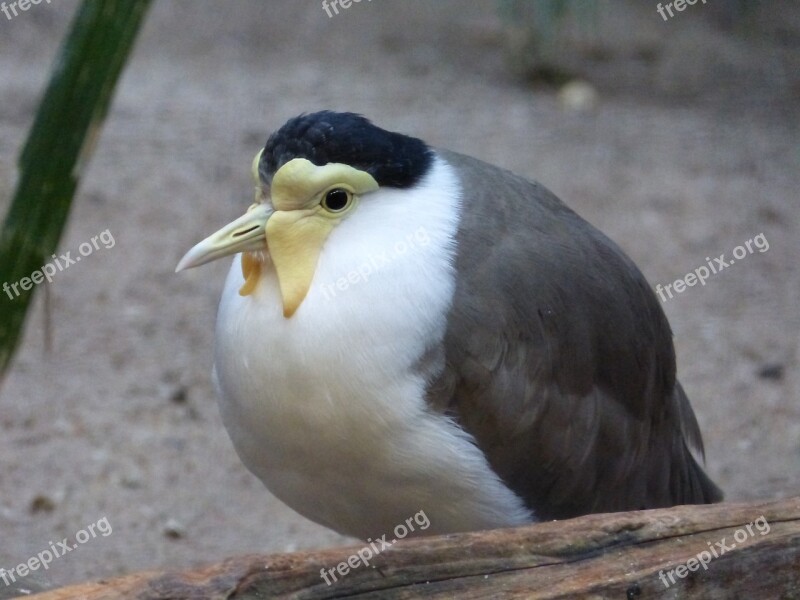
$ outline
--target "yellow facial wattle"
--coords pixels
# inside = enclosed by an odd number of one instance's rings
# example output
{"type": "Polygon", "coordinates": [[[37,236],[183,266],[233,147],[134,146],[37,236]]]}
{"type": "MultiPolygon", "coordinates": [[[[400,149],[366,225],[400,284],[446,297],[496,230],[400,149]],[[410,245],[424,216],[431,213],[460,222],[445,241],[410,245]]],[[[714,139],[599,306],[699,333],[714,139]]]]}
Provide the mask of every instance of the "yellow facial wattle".
{"type": "Polygon", "coordinates": [[[260,279],[262,267],[262,261],[251,252],[242,253],[241,264],[242,273],[245,280],[238,293],[242,296],[247,296],[253,293],[260,279]]]}

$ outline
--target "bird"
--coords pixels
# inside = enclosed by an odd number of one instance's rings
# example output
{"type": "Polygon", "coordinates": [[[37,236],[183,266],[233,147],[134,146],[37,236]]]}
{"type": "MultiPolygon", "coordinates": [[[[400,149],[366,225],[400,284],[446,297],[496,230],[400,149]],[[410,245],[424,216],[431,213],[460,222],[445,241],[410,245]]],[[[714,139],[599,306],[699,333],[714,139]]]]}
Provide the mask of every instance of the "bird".
{"type": "Polygon", "coordinates": [[[544,186],[487,163],[378,126],[359,113],[324,111],[296,115],[271,135],[251,163],[256,195],[247,212],[194,246],[178,263],[176,272],[233,255],[218,310],[214,347],[214,374],[223,422],[242,462],[280,500],[308,519],[348,536],[369,540],[423,511],[430,524],[425,534],[442,534],[509,527],[588,514],[718,502],[723,494],[700,465],[705,458],[699,425],[678,377],[670,324],[645,277],[619,246],[572,210],[544,186]]]}

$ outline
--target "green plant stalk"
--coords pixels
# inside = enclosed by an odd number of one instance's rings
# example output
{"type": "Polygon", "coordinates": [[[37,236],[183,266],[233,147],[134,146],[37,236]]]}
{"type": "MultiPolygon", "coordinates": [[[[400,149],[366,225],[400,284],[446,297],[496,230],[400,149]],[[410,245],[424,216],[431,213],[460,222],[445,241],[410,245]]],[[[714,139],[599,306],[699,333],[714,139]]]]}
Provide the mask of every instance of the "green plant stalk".
{"type": "MultiPolygon", "coordinates": [[[[55,67],[19,161],[19,177],[12,202],[0,232],[0,285],[17,283],[51,261],[67,222],[73,197],[100,133],[119,77],[124,67],[151,0],[84,0],[77,13],[59,54],[55,67]]],[[[21,338],[25,319],[36,286],[28,290],[19,289],[19,297],[0,289],[0,381],[7,370],[21,338]]]]}

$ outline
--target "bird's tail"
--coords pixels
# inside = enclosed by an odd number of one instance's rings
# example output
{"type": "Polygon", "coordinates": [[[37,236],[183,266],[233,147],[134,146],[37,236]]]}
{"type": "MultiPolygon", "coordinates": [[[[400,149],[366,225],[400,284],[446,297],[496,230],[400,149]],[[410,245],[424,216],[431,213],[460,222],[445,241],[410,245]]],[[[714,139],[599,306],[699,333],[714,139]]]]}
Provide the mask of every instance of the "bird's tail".
{"type": "Polygon", "coordinates": [[[723,498],[723,492],[708,476],[698,461],[698,457],[704,461],[704,447],[699,427],[695,416],[688,399],[680,383],[676,381],[675,392],[675,406],[677,407],[681,432],[674,437],[673,457],[670,489],[674,504],[698,504],[720,502],[723,498]],[[693,450],[700,456],[695,456],[693,450]]]}
{"type": "Polygon", "coordinates": [[[681,461],[673,461],[672,490],[674,504],[700,504],[720,502],[723,498],[723,494],[721,490],[710,478],[688,448],[684,443],[683,448],[685,459],[681,461]]]}

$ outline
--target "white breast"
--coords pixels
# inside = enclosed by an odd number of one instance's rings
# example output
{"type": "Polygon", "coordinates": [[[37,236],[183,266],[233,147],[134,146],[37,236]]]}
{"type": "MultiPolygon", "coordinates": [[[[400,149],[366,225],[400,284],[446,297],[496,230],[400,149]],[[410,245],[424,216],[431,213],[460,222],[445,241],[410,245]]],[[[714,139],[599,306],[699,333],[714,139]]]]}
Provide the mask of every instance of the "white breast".
{"type": "Polygon", "coordinates": [[[266,269],[254,294],[244,297],[237,295],[242,279],[238,255],[231,268],[220,305],[216,334],[215,363],[224,421],[242,461],[279,498],[305,516],[345,534],[363,538],[379,536],[423,509],[431,522],[427,533],[459,531],[517,525],[532,519],[522,503],[496,476],[471,438],[446,417],[429,412],[424,401],[425,377],[415,368],[426,350],[441,343],[454,290],[453,258],[461,192],[453,168],[438,158],[431,174],[412,191],[383,189],[364,198],[356,211],[329,235],[309,294],[292,319],[283,318],[277,281],[271,267],[266,269]]]}

